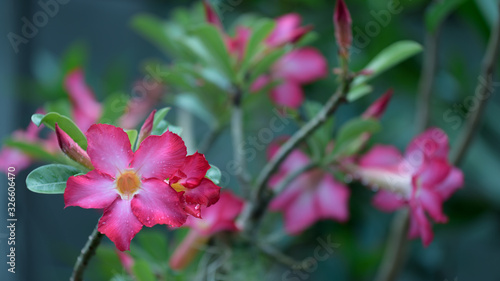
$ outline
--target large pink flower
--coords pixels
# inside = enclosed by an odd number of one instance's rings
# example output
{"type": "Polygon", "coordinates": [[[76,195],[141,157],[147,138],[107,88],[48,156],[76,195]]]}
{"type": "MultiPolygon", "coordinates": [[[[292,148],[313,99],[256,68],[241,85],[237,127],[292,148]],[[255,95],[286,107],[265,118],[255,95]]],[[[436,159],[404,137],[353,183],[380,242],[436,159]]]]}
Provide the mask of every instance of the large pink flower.
{"type": "Polygon", "coordinates": [[[188,265],[194,258],[199,250],[209,239],[213,235],[222,231],[239,231],[239,228],[235,225],[235,220],[242,210],[244,206],[244,201],[230,192],[225,191],[220,194],[220,199],[218,203],[208,208],[202,207],[204,216],[203,219],[192,217],[188,217],[185,226],[191,228],[189,232],[182,242],[171,256],[169,263],[172,268],[178,270],[182,269],[188,265]]]}
{"type": "Polygon", "coordinates": [[[252,91],[258,91],[272,81],[279,81],[279,85],[273,88],[270,93],[270,97],[276,104],[294,108],[300,107],[304,100],[304,94],[302,89],[302,85],[310,83],[326,76],[328,72],[328,68],[326,60],[317,50],[311,47],[306,47],[291,51],[278,60],[271,69],[270,75],[265,75],[258,78],[252,86],[252,91]]]}
{"type": "Polygon", "coordinates": [[[437,128],[431,128],[414,139],[408,147],[403,157],[395,147],[378,145],[361,158],[358,167],[349,169],[365,183],[381,190],[375,196],[373,200],[374,205],[384,211],[390,212],[405,206],[409,206],[411,211],[410,238],[421,237],[424,245],[429,245],[433,238],[432,229],[427,217],[428,214],[435,222],[444,223],[448,221],[442,210],[442,204],[459,188],[463,185],[463,173],[457,168],[452,166],[447,159],[449,149],[447,136],[443,131],[437,128]]]}
{"type": "Polygon", "coordinates": [[[183,200],[185,203],[185,209],[187,213],[201,219],[201,206],[207,207],[216,203],[219,199],[220,191],[220,187],[216,185],[209,179],[205,177],[206,173],[210,169],[210,165],[202,154],[196,152],[195,154],[187,156],[182,166],[168,181],[170,186],[182,195],[183,200]]]}
{"type": "Polygon", "coordinates": [[[120,128],[111,125],[97,124],[90,127],[86,134],[88,141],[87,152],[95,169],[84,175],[69,177],[64,195],[66,207],[71,206],[78,206],[86,208],[104,209],[104,213],[99,222],[98,230],[110,238],[120,251],[129,250],[131,239],[139,232],[143,225],[150,227],[157,224],[167,224],[173,226],[180,226],[186,221],[187,215],[177,192],[164,181],[173,175],[183,164],[186,154],[186,148],[181,138],[177,135],[168,131],[160,136],[149,136],[140,145],[137,151],[133,152],[127,134],[120,128]]]}
{"type": "MultiPolygon", "coordinates": [[[[285,227],[286,231],[291,234],[296,234],[301,232],[317,221],[323,219],[332,219],[343,222],[347,220],[349,216],[348,205],[350,190],[344,185],[336,181],[332,175],[318,167],[303,173],[290,183],[285,190],[276,196],[270,203],[270,210],[284,211],[285,227]]],[[[309,157],[304,153],[297,149],[292,152],[281,165],[277,173],[271,178],[269,183],[272,188],[276,188],[289,175],[295,172],[310,163],[309,157]]],[[[277,145],[272,144],[269,150],[270,158],[274,155],[278,148],[277,145]]]]}

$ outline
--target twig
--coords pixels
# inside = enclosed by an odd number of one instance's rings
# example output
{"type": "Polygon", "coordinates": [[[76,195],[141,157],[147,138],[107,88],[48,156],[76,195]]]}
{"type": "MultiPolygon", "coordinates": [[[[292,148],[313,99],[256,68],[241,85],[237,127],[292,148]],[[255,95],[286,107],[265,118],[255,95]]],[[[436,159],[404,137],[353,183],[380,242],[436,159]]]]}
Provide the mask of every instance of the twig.
{"type": "Polygon", "coordinates": [[[417,124],[416,127],[418,133],[424,131],[429,126],[430,120],[430,104],[431,96],[436,74],[437,67],[439,38],[439,28],[438,26],[435,32],[429,32],[426,34],[424,60],[422,68],[421,76],[417,98],[417,111],[416,120],[417,124]]]}
{"type": "MultiPolygon", "coordinates": [[[[405,261],[407,244],[407,237],[409,221],[409,211],[405,209],[397,212],[393,219],[391,228],[382,260],[377,273],[376,281],[392,281],[396,279],[405,261]]],[[[424,60],[421,72],[417,97],[417,107],[416,122],[417,134],[423,131],[429,126],[430,120],[430,102],[436,73],[437,63],[437,58],[439,38],[439,31],[440,27],[438,26],[435,32],[430,32],[426,33],[424,60]]]]}
{"type": "Polygon", "coordinates": [[[324,123],[337,109],[342,103],[346,102],[346,96],[349,91],[352,77],[349,73],[342,76],[342,84],[336,92],[326,103],[317,115],[296,132],[290,139],[283,144],[273,158],[266,164],[257,178],[256,187],[252,196],[251,200],[247,205],[240,219],[242,226],[246,232],[256,230],[255,226],[259,221],[271,199],[273,195],[266,187],[269,179],[278,167],[293,150],[324,123]]]}
{"type": "MultiPolygon", "coordinates": [[[[466,152],[472,141],[479,126],[480,122],[482,116],[490,96],[493,92],[493,77],[496,65],[498,64],[499,51],[500,47],[500,19],[497,19],[497,23],[492,28],[488,46],[482,62],[482,69],[477,94],[480,98],[479,104],[478,108],[474,110],[461,134],[459,138],[457,147],[452,156],[452,162],[457,165],[460,165],[466,152]]],[[[498,8],[500,15],[500,2],[498,8]]]]}
{"type": "Polygon", "coordinates": [[[72,277],[71,275],[70,281],[83,281],[83,275],[84,271],[90,260],[95,253],[102,239],[103,235],[98,230],[98,224],[89,237],[88,241],[83,248],[76,262],[74,267],[72,277]]]}
{"type": "Polygon", "coordinates": [[[241,102],[242,94],[240,89],[236,89],[235,93],[233,97],[233,104],[231,120],[231,132],[233,148],[233,156],[239,171],[236,176],[237,176],[239,182],[244,195],[247,199],[250,192],[249,187],[250,177],[247,170],[247,164],[244,158],[244,152],[243,148],[244,138],[243,111],[241,107],[241,102]]]}

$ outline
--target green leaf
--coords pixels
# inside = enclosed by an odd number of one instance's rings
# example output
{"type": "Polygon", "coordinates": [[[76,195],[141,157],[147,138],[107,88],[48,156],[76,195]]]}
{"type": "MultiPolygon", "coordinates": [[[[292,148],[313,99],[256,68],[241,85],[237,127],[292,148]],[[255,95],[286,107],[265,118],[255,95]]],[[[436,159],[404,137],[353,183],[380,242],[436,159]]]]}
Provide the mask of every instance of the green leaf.
{"type": "Polygon", "coordinates": [[[71,137],[82,149],[86,150],[87,146],[87,140],[85,136],[72,120],[67,117],[54,112],[51,112],[43,116],[40,114],[36,114],[32,115],[32,120],[38,127],[42,124],[46,125],[49,129],[55,130],[55,124],[57,123],[59,127],[71,137]]]}
{"type": "Polygon", "coordinates": [[[26,182],[27,188],[33,192],[47,194],[63,194],[66,187],[66,183],[69,177],[81,173],[81,170],[71,166],[59,164],[51,164],[49,165],[42,166],[32,171],[27,177],[26,182]]]}
{"type": "Polygon", "coordinates": [[[273,51],[272,51],[266,56],[257,62],[250,70],[250,77],[248,81],[248,85],[251,85],[255,80],[256,79],[267,71],[268,71],[270,67],[286,53],[287,53],[287,49],[285,48],[280,48],[273,51]]]}
{"type": "Polygon", "coordinates": [[[421,52],[422,50],[422,46],[414,41],[399,41],[387,47],[383,50],[365,67],[362,69],[371,71],[372,73],[368,75],[362,75],[357,77],[352,83],[352,87],[365,83],[398,64],[403,61],[421,52]]]}
{"type": "Polygon", "coordinates": [[[153,130],[159,125],[160,121],[163,121],[166,116],[171,109],[170,107],[166,107],[156,111],[153,122],[153,130]]]}
{"type": "Polygon", "coordinates": [[[137,130],[125,130],[126,134],[127,133],[129,140],[131,144],[131,145],[132,150],[135,146],[135,142],[136,144],[138,134],[137,130]]]}
{"type": "Polygon", "coordinates": [[[220,169],[213,165],[210,165],[211,167],[207,172],[205,176],[207,178],[211,180],[214,184],[219,185],[220,183],[221,177],[222,175],[220,169]]]}
{"type": "Polygon", "coordinates": [[[245,73],[250,64],[253,62],[255,56],[258,52],[261,44],[273,30],[275,26],[275,22],[269,19],[260,19],[252,28],[252,33],[249,40],[245,50],[245,54],[241,69],[242,72],[245,73]]]}
{"type": "Polygon", "coordinates": [[[119,118],[123,115],[127,107],[129,99],[125,94],[121,93],[115,93],[110,96],[104,101],[103,106],[103,112],[99,120],[99,123],[111,124],[114,125],[119,118]]]}
{"type": "Polygon", "coordinates": [[[425,14],[425,22],[427,30],[431,32],[435,32],[437,28],[446,18],[450,14],[457,9],[468,0],[443,0],[441,1],[435,1],[429,8],[425,14]]]}
{"type": "Polygon", "coordinates": [[[7,139],[4,143],[6,146],[17,149],[28,155],[33,158],[50,162],[62,161],[57,156],[45,150],[43,146],[37,143],[34,143],[12,139],[7,139]]]}
{"type": "MultiPolygon", "coordinates": [[[[315,131],[311,137],[310,147],[319,157],[323,156],[329,143],[332,141],[333,137],[334,123],[334,117],[329,117],[325,124],[315,131]]],[[[304,104],[304,108],[306,116],[309,120],[315,117],[318,112],[323,108],[323,105],[318,102],[312,101],[306,101],[304,104]]]]}
{"type": "Polygon", "coordinates": [[[350,102],[352,102],[368,94],[373,91],[373,87],[370,86],[365,84],[360,84],[350,89],[349,93],[347,95],[347,100],[350,102]]]}
{"type": "Polygon", "coordinates": [[[175,49],[173,46],[173,42],[171,42],[165,31],[164,24],[162,21],[154,16],[145,14],[141,14],[133,17],[131,24],[132,28],[142,35],[147,39],[154,43],[160,50],[166,53],[170,50],[175,49]]]}
{"type": "Polygon", "coordinates": [[[203,24],[194,29],[191,33],[194,37],[185,38],[184,42],[186,46],[199,56],[199,58],[209,65],[214,66],[230,80],[234,82],[236,78],[235,72],[232,67],[230,57],[220,33],[214,25],[207,24],[203,24]]]}
{"type": "Polygon", "coordinates": [[[373,134],[380,130],[380,123],[374,119],[369,119],[357,118],[351,120],[344,125],[339,131],[332,154],[334,156],[342,155],[343,156],[349,156],[355,154],[362,147],[363,141],[360,140],[361,135],[365,133],[373,134]]]}
{"type": "Polygon", "coordinates": [[[79,42],[72,44],[64,54],[62,58],[61,69],[64,76],[69,72],[77,68],[84,68],[86,63],[88,54],[86,45],[82,42],[79,42]]]}
{"type": "Polygon", "coordinates": [[[147,261],[143,260],[139,259],[141,260],[135,260],[132,270],[135,276],[138,281],[156,281],[156,278],[154,274],[152,269],[147,261]]]}

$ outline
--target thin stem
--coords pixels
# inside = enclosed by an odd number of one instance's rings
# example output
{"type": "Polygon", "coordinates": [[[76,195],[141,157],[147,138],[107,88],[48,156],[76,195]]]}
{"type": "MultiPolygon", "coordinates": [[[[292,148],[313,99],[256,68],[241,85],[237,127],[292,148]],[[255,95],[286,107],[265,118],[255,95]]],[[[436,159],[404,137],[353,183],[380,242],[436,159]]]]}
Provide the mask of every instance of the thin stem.
{"type": "MultiPolygon", "coordinates": [[[[457,147],[452,156],[452,162],[457,165],[461,163],[479,127],[481,118],[486,107],[488,101],[494,91],[493,86],[493,77],[496,65],[498,64],[499,51],[500,47],[500,19],[497,19],[497,23],[492,28],[491,34],[486,52],[482,62],[482,69],[475,96],[479,98],[479,106],[472,112],[468,121],[459,138],[457,147]]],[[[500,15],[500,5],[499,3],[498,8],[500,15]]]]}
{"type": "Polygon", "coordinates": [[[345,74],[342,78],[342,83],[337,91],[327,102],[317,115],[296,132],[288,141],[283,144],[273,158],[266,164],[257,178],[256,187],[252,196],[251,200],[244,211],[241,217],[242,225],[247,232],[256,229],[255,225],[259,222],[263,214],[273,195],[267,187],[268,180],[278,167],[293,150],[323,124],[327,121],[328,117],[332,115],[342,103],[346,102],[346,96],[349,91],[352,78],[350,74],[345,74]]]}
{"type": "Polygon", "coordinates": [[[242,189],[244,195],[247,199],[250,193],[249,188],[250,177],[247,170],[247,164],[244,155],[243,145],[244,143],[244,134],[243,115],[243,111],[241,107],[241,101],[242,95],[241,90],[237,89],[234,95],[233,100],[233,104],[231,120],[231,132],[233,148],[233,156],[239,171],[238,171],[236,175],[242,189]]]}
{"type": "Polygon", "coordinates": [[[98,224],[89,237],[88,241],[82,249],[80,254],[76,261],[70,281],[83,281],[83,275],[84,271],[90,260],[95,253],[102,239],[103,235],[98,230],[98,224]]]}
{"type": "Polygon", "coordinates": [[[417,111],[416,120],[417,124],[416,127],[418,132],[422,132],[429,126],[430,120],[430,102],[437,68],[439,37],[439,28],[438,26],[435,32],[429,32],[426,34],[424,60],[421,73],[421,78],[419,84],[419,88],[417,98],[417,111]]]}

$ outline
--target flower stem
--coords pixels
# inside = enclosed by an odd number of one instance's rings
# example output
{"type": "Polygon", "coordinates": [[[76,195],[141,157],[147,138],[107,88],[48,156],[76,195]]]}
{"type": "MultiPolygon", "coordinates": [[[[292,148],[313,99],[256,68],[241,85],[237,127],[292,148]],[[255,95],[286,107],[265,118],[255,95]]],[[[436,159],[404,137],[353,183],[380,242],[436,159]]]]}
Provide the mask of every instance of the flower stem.
{"type": "Polygon", "coordinates": [[[275,155],[264,167],[261,171],[257,179],[255,189],[250,202],[247,205],[240,219],[242,226],[246,232],[256,230],[256,226],[259,222],[273,196],[267,187],[267,183],[269,179],[279,166],[293,150],[322,125],[326,122],[329,117],[334,113],[341,104],[347,101],[346,96],[349,91],[352,78],[350,74],[344,74],[342,77],[342,82],[335,94],[333,94],[316,116],[307,123],[282,145],[275,155]]]}
{"type": "MultiPolygon", "coordinates": [[[[479,126],[481,118],[488,102],[493,93],[493,77],[496,65],[498,64],[500,44],[500,19],[497,19],[497,23],[492,28],[488,46],[482,62],[482,69],[475,96],[479,98],[479,106],[474,110],[473,110],[463,131],[459,138],[457,147],[452,156],[452,162],[457,165],[460,165],[468,149],[479,126]]],[[[498,6],[499,14],[500,12],[500,2],[498,6]]]]}
{"type": "Polygon", "coordinates": [[[83,273],[91,258],[95,253],[102,239],[103,235],[98,231],[98,227],[97,225],[89,237],[88,241],[82,249],[80,254],[76,261],[70,281],[83,281],[83,273]]]}

